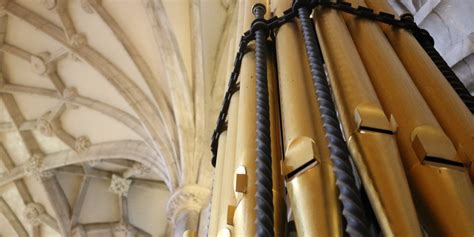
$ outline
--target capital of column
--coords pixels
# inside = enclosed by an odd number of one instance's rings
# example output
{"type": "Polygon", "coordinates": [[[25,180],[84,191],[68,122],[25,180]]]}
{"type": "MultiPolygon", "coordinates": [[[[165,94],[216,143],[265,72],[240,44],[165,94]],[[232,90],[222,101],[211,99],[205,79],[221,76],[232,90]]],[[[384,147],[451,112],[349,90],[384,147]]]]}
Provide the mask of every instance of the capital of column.
{"type": "Polygon", "coordinates": [[[169,222],[174,223],[179,213],[183,211],[195,211],[200,212],[203,206],[205,206],[209,198],[210,194],[210,189],[199,185],[187,185],[180,188],[173,193],[170,198],[167,204],[167,217],[169,222]]]}

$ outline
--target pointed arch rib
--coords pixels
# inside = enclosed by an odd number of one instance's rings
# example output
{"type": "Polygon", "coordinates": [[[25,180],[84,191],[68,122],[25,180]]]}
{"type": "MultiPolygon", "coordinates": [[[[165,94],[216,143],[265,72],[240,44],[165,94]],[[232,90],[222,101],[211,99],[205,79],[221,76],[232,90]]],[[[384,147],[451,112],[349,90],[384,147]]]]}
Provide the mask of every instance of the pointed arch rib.
{"type": "MultiPolygon", "coordinates": [[[[171,184],[166,174],[162,165],[157,164],[153,157],[155,156],[154,151],[147,146],[144,142],[133,140],[120,140],[122,141],[106,142],[93,145],[86,151],[78,155],[75,151],[69,150],[62,151],[45,155],[43,159],[42,169],[45,171],[50,170],[64,166],[96,160],[121,159],[133,160],[141,163],[149,167],[162,178],[170,190],[172,190],[171,184]]],[[[19,165],[6,174],[0,177],[0,186],[4,185],[22,178],[26,176],[24,165],[19,165]]]]}

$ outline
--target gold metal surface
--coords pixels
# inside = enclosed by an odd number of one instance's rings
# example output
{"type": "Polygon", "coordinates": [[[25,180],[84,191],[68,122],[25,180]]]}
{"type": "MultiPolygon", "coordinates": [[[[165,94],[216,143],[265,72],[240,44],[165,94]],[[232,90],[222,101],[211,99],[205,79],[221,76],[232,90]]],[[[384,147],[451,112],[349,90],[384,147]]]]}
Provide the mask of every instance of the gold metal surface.
{"type": "Polygon", "coordinates": [[[385,236],[422,236],[412,199],[401,161],[394,135],[390,134],[395,130],[384,113],[371,82],[345,24],[340,15],[334,10],[327,9],[315,12],[315,23],[320,41],[335,98],[345,135],[348,139],[348,143],[351,154],[357,166],[372,205],[385,236]]]}
{"type": "Polygon", "coordinates": [[[289,144],[287,144],[285,152],[285,159],[282,166],[284,176],[288,176],[291,173],[295,171],[299,168],[308,163],[314,161],[312,162],[319,163],[316,158],[319,154],[314,141],[312,137],[302,136],[291,140],[289,144]]]}
{"type": "Polygon", "coordinates": [[[255,81],[255,54],[253,51],[247,53],[244,57],[242,63],[242,68],[240,76],[240,95],[238,119],[238,127],[235,162],[235,167],[244,166],[247,171],[247,176],[246,193],[236,193],[236,202],[237,204],[234,216],[234,232],[236,236],[251,236],[255,235],[255,205],[256,177],[255,172],[256,166],[255,162],[256,156],[256,96],[255,92],[256,88],[255,81]]]}
{"type": "Polygon", "coordinates": [[[279,101],[275,57],[272,52],[268,50],[269,54],[268,59],[268,83],[269,97],[270,119],[271,150],[272,152],[272,174],[274,217],[274,232],[275,236],[284,236],[286,220],[286,210],[285,195],[282,171],[281,173],[282,148],[280,120],[280,116],[279,101]]]}
{"type": "Polygon", "coordinates": [[[248,176],[246,170],[244,166],[241,166],[237,167],[235,172],[234,191],[238,193],[246,193],[247,191],[248,176]]]}
{"type": "MultiPolygon", "coordinates": [[[[235,193],[236,206],[233,217],[234,230],[233,234],[236,236],[251,236],[255,235],[255,192],[256,188],[255,184],[256,180],[255,172],[256,146],[256,114],[255,55],[255,51],[250,51],[243,57],[239,79],[240,83],[239,100],[236,141],[235,154],[234,175],[237,168],[241,166],[245,167],[247,174],[247,178],[246,193],[235,193]]],[[[249,28],[251,23],[254,19],[251,9],[255,1],[241,1],[238,20],[240,29],[243,32],[249,28]]]]}
{"type": "MultiPolygon", "coordinates": [[[[276,35],[276,42],[280,92],[280,98],[283,132],[283,142],[285,149],[285,158],[284,165],[286,173],[300,167],[308,160],[314,160],[312,166],[288,179],[286,184],[291,207],[299,236],[342,236],[340,208],[338,202],[334,176],[320,116],[307,61],[302,38],[298,25],[294,22],[290,22],[280,27],[276,35]]],[[[282,10],[286,10],[291,4],[291,0],[279,0],[276,9],[276,15],[280,14],[282,10]]]]}
{"type": "Polygon", "coordinates": [[[218,220],[220,213],[220,200],[222,193],[222,187],[223,173],[225,153],[226,144],[227,132],[223,132],[219,138],[219,148],[218,148],[216,165],[212,196],[211,201],[211,214],[210,216],[208,234],[211,236],[215,236],[217,233],[218,220]]]}
{"type": "Polygon", "coordinates": [[[232,205],[230,205],[227,207],[226,224],[232,226],[234,225],[233,220],[235,212],[236,207],[232,205]]]}
{"type": "MultiPolygon", "coordinates": [[[[419,216],[430,235],[435,236],[474,236],[474,192],[466,169],[459,170],[443,164],[450,161],[462,162],[451,152],[454,148],[453,144],[447,140],[446,136],[420,93],[382,31],[377,24],[368,20],[355,17],[347,14],[343,14],[345,21],[385,112],[388,115],[393,114],[398,124],[398,131],[396,136],[404,167],[419,216]],[[426,126],[438,137],[435,139],[429,138],[423,141],[423,146],[434,150],[439,162],[437,166],[422,164],[413,146],[413,135],[426,126]]],[[[361,0],[349,0],[352,4],[361,5],[365,3],[361,0]]]]}
{"type": "MultiPolygon", "coordinates": [[[[474,159],[474,121],[471,113],[430,58],[412,35],[405,30],[392,27],[385,24],[380,25],[390,43],[421,93],[443,129],[452,141],[458,152],[459,159],[467,165],[471,166],[474,159]]],[[[383,11],[395,14],[388,2],[376,0],[366,0],[367,5],[377,11],[383,11]]],[[[471,180],[474,180],[474,169],[471,167],[471,180]]]]}

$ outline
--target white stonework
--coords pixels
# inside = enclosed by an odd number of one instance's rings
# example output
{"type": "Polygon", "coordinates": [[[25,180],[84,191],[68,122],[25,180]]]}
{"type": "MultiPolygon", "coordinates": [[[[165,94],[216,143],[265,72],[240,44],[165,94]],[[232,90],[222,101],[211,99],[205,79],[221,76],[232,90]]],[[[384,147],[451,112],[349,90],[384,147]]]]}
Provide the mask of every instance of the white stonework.
{"type": "Polygon", "coordinates": [[[51,122],[44,118],[39,118],[36,122],[36,129],[38,129],[41,134],[45,136],[50,137],[54,135],[54,130],[52,125],[51,122]]]}
{"type": "Polygon", "coordinates": [[[209,200],[210,194],[210,189],[197,185],[187,185],[177,190],[173,194],[170,198],[167,205],[167,212],[168,220],[173,223],[178,213],[182,211],[196,211],[199,213],[204,206],[206,205],[209,200]]]}
{"type": "Polygon", "coordinates": [[[77,226],[73,228],[72,227],[71,233],[72,237],[87,237],[87,234],[82,225],[79,225],[77,226]]]}
{"type": "Polygon", "coordinates": [[[24,168],[25,170],[25,175],[28,176],[32,177],[39,181],[44,177],[51,177],[53,173],[51,171],[43,170],[43,155],[36,153],[35,152],[28,160],[25,164],[24,168]]]}
{"type": "Polygon", "coordinates": [[[25,208],[23,214],[26,219],[31,225],[36,226],[40,225],[41,223],[40,217],[45,214],[45,210],[43,206],[41,204],[37,203],[28,203],[25,208]]]}
{"type": "Polygon", "coordinates": [[[129,224],[120,222],[113,226],[113,230],[112,231],[114,235],[115,236],[119,236],[117,235],[124,236],[128,236],[128,235],[132,230],[133,229],[129,224]]]}
{"type": "Polygon", "coordinates": [[[89,2],[90,1],[92,0],[80,0],[81,6],[83,10],[87,13],[91,14],[94,13],[94,12],[93,8],[89,2]]]}
{"type": "Polygon", "coordinates": [[[56,6],[57,4],[57,0],[41,0],[41,3],[45,8],[49,10],[53,10],[56,6]]]}
{"type": "Polygon", "coordinates": [[[46,64],[45,59],[45,58],[39,55],[37,56],[31,56],[30,59],[30,64],[33,71],[35,73],[39,75],[43,75],[47,74],[50,70],[49,66],[46,64]]]}
{"type": "Polygon", "coordinates": [[[76,152],[81,153],[82,153],[88,150],[88,149],[91,145],[91,143],[90,139],[86,136],[79,136],[75,141],[75,148],[76,152]]]}
{"type": "Polygon", "coordinates": [[[72,47],[77,49],[87,44],[87,39],[85,35],[80,33],[77,33],[73,35],[72,36],[69,43],[70,43],[72,47]]]}
{"type": "Polygon", "coordinates": [[[63,96],[65,100],[72,100],[72,99],[77,97],[78,95],[78,93],[77,88],[73,87],[67,87],[69,88],[65,88],[63,92],[63,96]]]}
{"type": "Polygon", "coordinates": [[[127,196],[132,180],[127,179],[120,177],[116,175],[112,175],[112,177],[109,189],[112,192],[117,194],[121,196],[127,196]]]}
{"type": "Polygon", "coordinates": [[[151,173],[151,169],[148,167],[140,163],[134,163],[132,167],[133,171],[133,174],[137,176],[143,176],[147,175],[151,173]]]}

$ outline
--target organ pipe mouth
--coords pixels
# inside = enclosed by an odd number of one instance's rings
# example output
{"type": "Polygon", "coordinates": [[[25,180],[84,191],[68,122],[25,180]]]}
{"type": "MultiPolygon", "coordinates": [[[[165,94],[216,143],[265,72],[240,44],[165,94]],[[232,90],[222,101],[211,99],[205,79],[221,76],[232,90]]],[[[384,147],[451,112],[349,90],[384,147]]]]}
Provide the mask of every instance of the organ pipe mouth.
{"type": "Polygon", "coordinates": [[[465,170],[465,167],[463,163],[445,159],[436,157],[427,156],[423,161],[423,164],[439,167],[451,168],[459,170],[465,170]]]}
{"type": "Polygon", "coordinates": [[[305,163],[301,166],[289,173],[288,174],[286,177],[287,180],[289,181],[295,177],[296,177],[308,170],[318,165],[319,163],[321,163],[314,159],[312,159],[305,163]]]}
{"type": "Polygon", "coordinates": [[[360,127],[359,130],[362,133],[367,133],[371,132],[387,134],[392,135],[396,134],[392,131],[383,129],[368,127],[360,127]]]}

